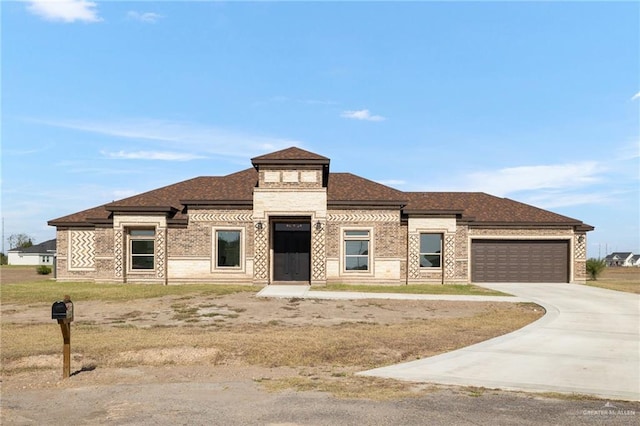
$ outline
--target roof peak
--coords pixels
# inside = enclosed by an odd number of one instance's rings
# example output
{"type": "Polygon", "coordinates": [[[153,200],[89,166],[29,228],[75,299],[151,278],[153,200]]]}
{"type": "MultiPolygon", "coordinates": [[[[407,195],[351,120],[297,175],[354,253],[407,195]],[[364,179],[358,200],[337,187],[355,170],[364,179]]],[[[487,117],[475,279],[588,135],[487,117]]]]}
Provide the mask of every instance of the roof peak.
{"type": "Polygon", "coordinates": [[[294,146],[281,150],[256,157],[251,159],[253,165],[256,166],[262,164],[317,164],[328,165],[330,161],[329,158],[320,155],[294,146]]]}

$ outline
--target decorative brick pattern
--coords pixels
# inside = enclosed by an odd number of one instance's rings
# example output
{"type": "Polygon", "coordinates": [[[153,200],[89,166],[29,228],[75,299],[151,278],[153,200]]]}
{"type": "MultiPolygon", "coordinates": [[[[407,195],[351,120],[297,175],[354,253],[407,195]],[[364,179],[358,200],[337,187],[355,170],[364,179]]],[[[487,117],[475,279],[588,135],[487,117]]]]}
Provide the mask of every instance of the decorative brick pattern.
{"type": "Polygon", "coordinates": [[[123,255],[124,244],[123,242],[124,234],[123,230],[116,229],[114,233],[114,273],[116,278],[122,278],[124,270],[124,253],[123,255]]]}
{"type": "Polygon", "coordinates": [[[409,236],[409,251],[408,255],[409,261],[409,279],[420,279],[420,259],[419,254],[420,242],[420,238],[419,234],[413,234],[409,236]]]}
{"type": "Polygon", "coordinates": [[[577,260],[582,259],[586,259],[586,237],[582,234],[575,236],[574,247],[575,245],[575,259],[577,260]]]}
{"type": "Polygon", "coordinates": [[[503,229],[491,228],[474,228],[476,227],[470,229],[470,236],[476,236],[505,237],[509,236],[526,238],[535,237],[550,237],[552,238],[560,236],[566,236],[573,235],[573,231],[572,228],[568,227],[564,229],[550,228],[545,229],[545,228],[532,229],[528,228],[503,229]]]}
{"type": "Polygon", "coordinates": [[[322,281],[326,279],[326,261],[325,232],[326,226],[322,223],[322,228],[314,230],[312,245],[312,268],[311,272],[313,281],[322,281]]]}
{"type": "Polygon", "coordinates": [[[253,217],[252,213],[195,213],[189,215],[189,220],[195,222],[223,222],[221,223],[230,222],[251,222],[253,217]]]}
{"type": "Polygon", "coordinates": [[[454,278],[456,282],[468,282],[468,270],[469,272],[468,263],[469,241],[469,227],[466,225],[457,225],[455,239],[455,259],[456,266],[454,272],[454,278]]]}
{"type": "Polygon", "coordinates": [[[444,270],[445,278],[450,279],[455,277],[456,258],[455,253],[455,235],[451,234],[446,234],[444,237],[444,270]]]}
{"type": "Polygon", "coordinates": [[[329,221],[336,222],[399,222],[399,213],[369,213],[356,212],[352,213],[329,213],[328,216],[329,221]]]}
{"type": "Polygon", "coordinates": [[[156,254],[155,258],[156,264],[156,276],[159,278],[165,278],[166,274],[166,229],[162,228],[158,228],[156,231],[156,242],[155,240],[156,254]]]}
{"type": "Polygon", "coordinates": [[[95,267],[95,232],[92,230],[70,230],[70,256],[69,267],[72,269],[91,269],[95,267]]]}
{"type": "Polygon", "coordinates": [[[254,280],[259,281],[266,281],[268,278],[268,252],[267,233],[265,229],[255,229],[254,258],[254,280]]]}

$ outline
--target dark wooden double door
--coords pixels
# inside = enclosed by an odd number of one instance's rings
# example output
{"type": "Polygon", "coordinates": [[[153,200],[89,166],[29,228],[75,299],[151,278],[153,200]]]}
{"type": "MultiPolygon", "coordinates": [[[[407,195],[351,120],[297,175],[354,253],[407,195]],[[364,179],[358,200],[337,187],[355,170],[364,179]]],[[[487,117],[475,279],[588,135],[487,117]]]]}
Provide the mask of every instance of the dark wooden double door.
{"type": "Polygon", "coordinates": [[[311,237],[311,226],[309,222],[275,222],[273,229],[273,251],[274,255],[273,262],[274,273],[273,278],[274,281],[304,281],[308,282],[310,279],[310,259],[311,237]]]}

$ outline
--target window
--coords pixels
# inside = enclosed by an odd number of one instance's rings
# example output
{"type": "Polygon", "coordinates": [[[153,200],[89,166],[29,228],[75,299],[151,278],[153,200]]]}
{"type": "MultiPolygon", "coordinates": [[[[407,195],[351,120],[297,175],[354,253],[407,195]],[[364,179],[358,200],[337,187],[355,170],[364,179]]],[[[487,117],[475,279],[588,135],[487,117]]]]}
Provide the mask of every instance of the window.
{"type": "Polygon", "coordinates": [[[346,230],[344,233],[344,253],[345,271],[369,271],[370,233],[368,230],[346,230]]]}
{"type": "Polygon", "coordinates": [[[441,268],[442,243],[442,234],[434,234],[420,233],[420,267],[427,268],[441,268]]]}
{"type": "Polygon", "coordinates": [[[131,262],[130,260],[131,270],[153,270],[155,266],[155,231],[152,229],[134,229],[129,231],[131,262]]]}
{"type": "Polygon", "coordinates": [[[225,231],[218,230],[216,233],[216,243],[217,263],[217,267],[230,267],[235,268],[240,267],[241,251],[240,243],[241,239],[241,231],[237,230],[223,230],[225,231]]]}

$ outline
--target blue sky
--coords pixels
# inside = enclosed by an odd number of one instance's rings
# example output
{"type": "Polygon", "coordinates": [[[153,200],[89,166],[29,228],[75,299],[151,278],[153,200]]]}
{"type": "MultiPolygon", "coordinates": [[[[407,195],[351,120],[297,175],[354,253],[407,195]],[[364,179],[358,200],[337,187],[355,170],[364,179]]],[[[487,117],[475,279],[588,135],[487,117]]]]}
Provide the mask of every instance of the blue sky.
{"type": "Polygon", "coordinates": [[[2,2],[2,209],[6,235],[27,232],[39,242],[56,236],[48,220],[196,176],[223,175],[251,167],[249,158],[294,145],[331,158],[331,171],[346,171],[407,191],[480,191],[521,201],[581,220],[597,228],[588,237],[590,257],[613,251],[640,251],[640,147],[639,124],[640,90],[640,5],[636,2],[330,2],[145,2],[64,0],[58,2],[38,1],[2,2]]]}

